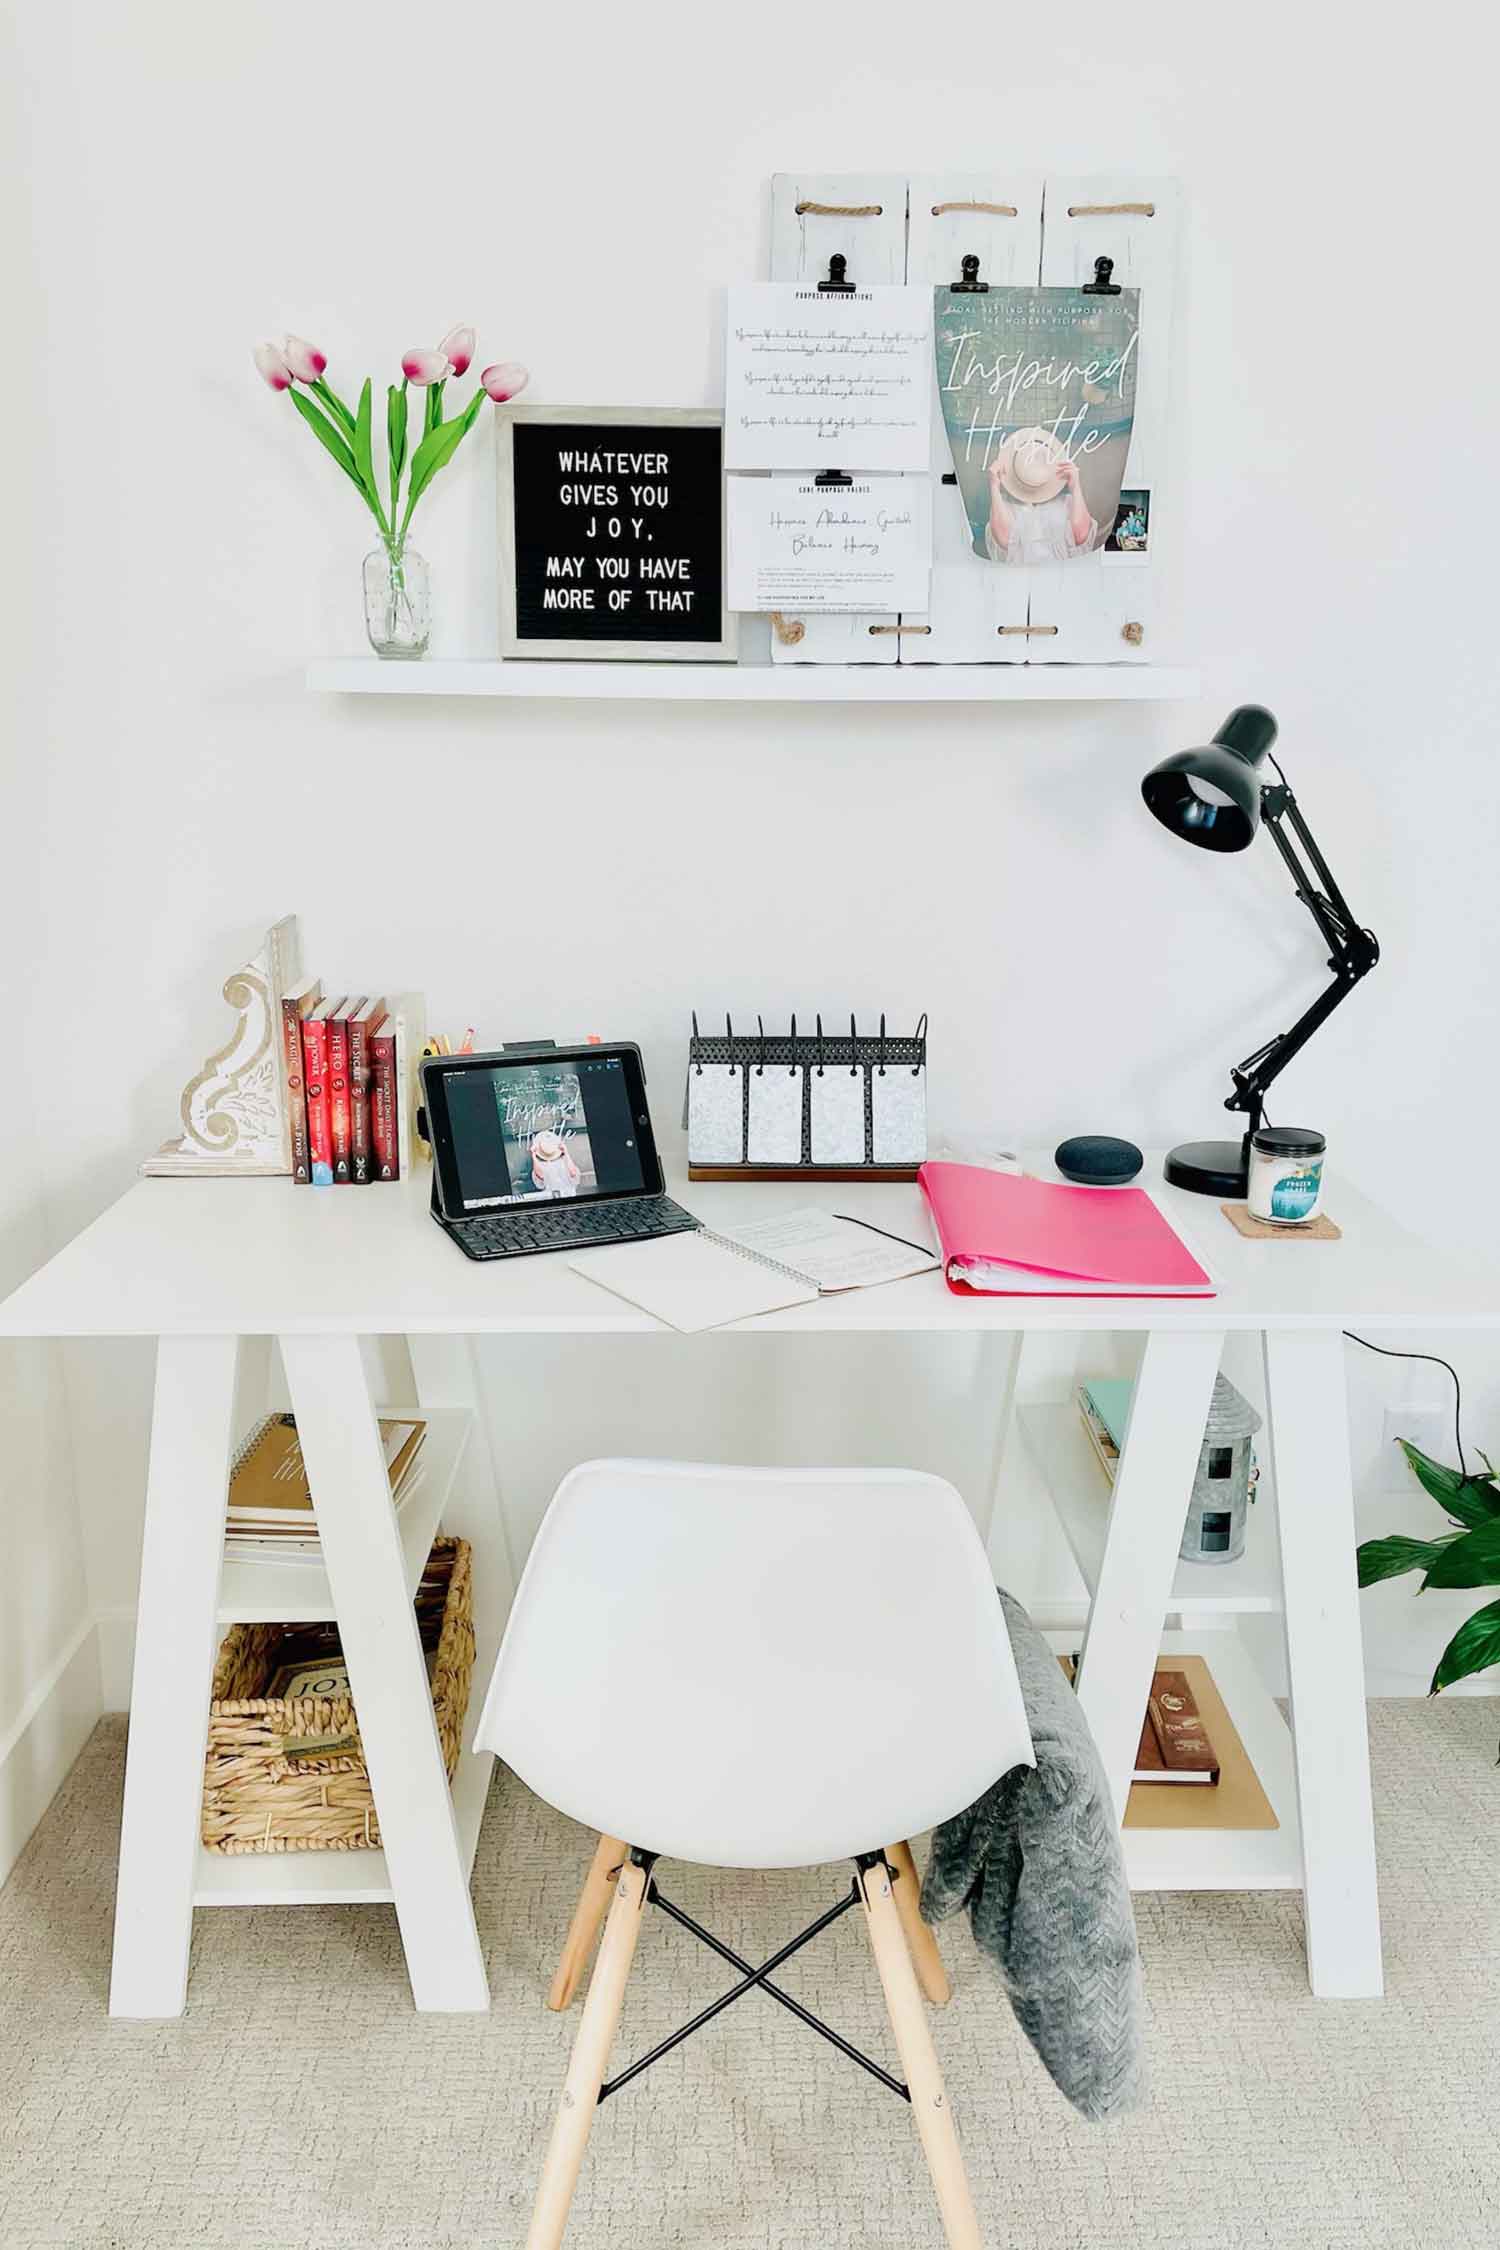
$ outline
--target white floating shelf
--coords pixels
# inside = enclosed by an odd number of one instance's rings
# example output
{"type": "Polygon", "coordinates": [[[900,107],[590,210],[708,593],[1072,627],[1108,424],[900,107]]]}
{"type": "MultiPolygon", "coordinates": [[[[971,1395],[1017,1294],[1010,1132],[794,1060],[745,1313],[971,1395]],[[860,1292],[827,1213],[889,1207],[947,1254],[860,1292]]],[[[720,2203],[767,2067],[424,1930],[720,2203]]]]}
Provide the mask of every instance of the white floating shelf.
{"type": "MultiPolygon", "coordinates": [[[[324,1904],[348,1905],[393,1902],[394,1895],[383,1850],[339,1850],[223,1855],[207,1851],[200,1843],[194,1905],[199,1907],[324,1904]]],[[[461,1752],[452,1792],[465,1875],[472,1872],[494,1761],[488,1753],[476,1755],[466,1748],[461,1752]]],[[[482,1683],[475,1682],[475,1697],[482,1693],[482,1683]]]]}
{"type": "MultiPolygon", "coordinates": [[[[292,1563],[233,1557],[223,1563],[217,1618],[221,1624],[240,1622],[296,1623],[332,1619],[337,1614],[325,1568],[319,1562],[292,1563]]],[[[422,1481],[403,1504],[399,1517],[408,1591],[413,1597],[450,1496],[472,1425],[472,1414],[464,1408],[420,1409],[429,1427],[421,1455],[422,1481]]],[[[406,1415],[418,1410],[384,1405],[376,1410],[381,1415],[406,1415]]]]}
{"type": "MultiPolygon", "coordinates": [[[[1022,1408],[1018,1415],[1022,1433],[1046,1486],[1090,1596],[1097,1588],[1110,1504],[1110,1487],[1073,1405],[1037,1405],[1022,1408]]],[[[1171,1610],[1202,1615],[1213,1613],[1267,1613],[1281,1610],[1281,1593],[1271,1503],[1264,1497],[1251,1509],[1245,1553],[1231,1564],[1180,1563],[1173,1582],[1171,1610]]]]}
{"type": "Polygon", "coordinates": [[[775,665],[763,663],[489,660],[383,661],[373,657],[317,661],[307,667],[306,684],[312,691],[351,694],[593,700],[806,703],[1048,702],[1187,700],[1200,695],[1197,672],[1146,665],[775,665]]]}

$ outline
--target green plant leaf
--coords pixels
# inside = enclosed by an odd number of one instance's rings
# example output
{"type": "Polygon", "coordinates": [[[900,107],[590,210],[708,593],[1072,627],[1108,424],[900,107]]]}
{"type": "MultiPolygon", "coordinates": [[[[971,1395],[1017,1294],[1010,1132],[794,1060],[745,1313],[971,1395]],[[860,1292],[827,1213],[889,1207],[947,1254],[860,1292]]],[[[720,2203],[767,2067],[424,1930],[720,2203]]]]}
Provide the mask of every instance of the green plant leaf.
{"type": "Polygon", "coordinates": [[[428,386],[426,398],[424,437],[429,435],[443,423],[443,381],[438,381],[428,386]]]}
{"type": "Polygon", "coordinates": [[[1465,1531],[1452,1541],[1443,1543],[1441,1553],[1429,1569],[1423,1587],[1454,1588],[1500,1584],[1500,1519],[1491,1519],[1475,1529],[1465,1531]]]}
{"type": "Polygon", "coordinates": [[[407,503],[402,525],[403,532],[419,498],[433,478],[452,456],[473,425],[487,394],[479,389],[461,416],[437,426],[425,436],[412,458],[407,503]]]}
{"type": "Polygon", "coordinates": [[[387,434],[390,468],[394,490],[405,463],[407,431],[407,397],[404,385],[390,385],[388,391],[387,434]]]}
{"type": "Polygon", "coordinates": [[[1416,1569],[1429,1570],[1452,1541],[1467,1535],[1455,1532],[1446,1539],[1422,1541],[1399,1535],[1365,1541],[1357,1549],[1358,1583],[1361,1589],[1416,1569]]]}
{"type": "Polygon", "coordinates": [[[1495,1601],[1475,1612],[1458,1628],[1444,1652],[1434,1673],[1429,1693],[1436,1694],[1459,1679],[1489,1668],[1500,1661],[1500,1601],[1495,1601]]]}
{"type": "Polygon", "coordinates": [[[1402,1449],[1414,1473],[1428,1494],[1449,1514],[1472,1529],[1500,1516],[1500,1491],[1490,1479],[1464,1478],[1459,1471],[1433,1460],[1407,1441],[1401,1440],[1402,1449]]]}
{"type": "Polygon", "coordinates": [[[359,490],[362,498],[368,498],[357,469],[352,451],[339,431],[302,391],[294,387],[288,393],[294,406],[325,448],[359,490]]]}

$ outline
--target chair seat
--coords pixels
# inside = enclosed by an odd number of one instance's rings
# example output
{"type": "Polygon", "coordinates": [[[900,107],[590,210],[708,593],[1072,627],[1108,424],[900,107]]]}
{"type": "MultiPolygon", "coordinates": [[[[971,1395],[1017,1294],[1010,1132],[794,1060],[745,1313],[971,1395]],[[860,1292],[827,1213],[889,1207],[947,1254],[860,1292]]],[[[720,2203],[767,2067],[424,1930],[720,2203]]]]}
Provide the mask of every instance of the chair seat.
{"type": "Polygon", "coordinates": [[[762,1469],[618,1459],[583,1464],[561,1484],[532,1550],[476,1735],[476,1747],[497,1752],[536,1794],[587,1826],[672,1858],[746,1868],[792,1867],[845,1858],[923,1831],[972,1802],[1002,1772],[1033,1759],[1019,1683],[981,1541],[957,1492],[940,1478],[899,1470],[762,1469]]]}

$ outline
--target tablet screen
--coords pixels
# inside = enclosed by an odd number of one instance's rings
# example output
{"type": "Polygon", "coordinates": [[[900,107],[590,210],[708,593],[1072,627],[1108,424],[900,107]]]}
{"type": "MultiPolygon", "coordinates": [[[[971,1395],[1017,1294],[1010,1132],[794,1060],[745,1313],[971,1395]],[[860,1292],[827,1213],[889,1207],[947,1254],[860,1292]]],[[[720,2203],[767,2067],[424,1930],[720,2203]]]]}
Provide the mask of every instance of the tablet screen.
{"type": "Polygon", "coordinates": [[[608,1051],[596,1056],[490,1062],[440,1071],[451,1176],[457,1193],[443,1198],[451,1216],[470,1215],[505,1206],[560,1199],[581,1200],[641,1191],[647,1184],[642,1143],[650,1150],[649,1123],[642,1129],[626,1056],[608,1051]]]}

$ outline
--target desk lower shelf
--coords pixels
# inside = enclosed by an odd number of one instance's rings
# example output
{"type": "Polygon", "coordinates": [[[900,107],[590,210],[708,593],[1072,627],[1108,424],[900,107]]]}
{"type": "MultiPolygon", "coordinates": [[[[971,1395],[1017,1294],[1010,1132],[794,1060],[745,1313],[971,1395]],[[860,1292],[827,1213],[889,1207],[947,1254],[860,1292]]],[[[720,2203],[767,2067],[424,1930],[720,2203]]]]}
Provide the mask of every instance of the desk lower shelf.
{"type": "MultiPolygon", "coordinates": [[[[421,1482],[402,1506],[398,1517],[409,1594],[413,1597],[452,1494],[474,1419],[468,1408],[418,1409],[382,1406],[375,1411],[382,1415],[405,1415],[419,1410],[428,1426],[423,1449],[421,1482]]],[[[326,1570],[320,1562],[291,1563],[235,1557],[224,1560],[217,1615],[220,1625],[238,1622],[296,1623],[334,1619],[336,1611],[326,1570]]]]}
{"type": "MultiPolygon", "coordinates": [[[[1090,1597],[1097,1589],[1111,1499],[1109,1484],[1084,1430],[1075,1405],[1022,1406],[1017,1416],[1024,1440],[1044,1483],[1090,1597]]],[[[1277,1612],[1281,1604],[1272,1503],[1263,1497],[1250,1510],[1245,1553],[1233,1563],[1181,1562],[1173,1579],[1170,1611],[1198,1615],[1277,1612]]]]}
{"type": "MultiPolygon", "coordinates": [[[[384,1851],[364,1850],[222,1855],[199,1847],[194,1907],[270,1905],[347,1905],[394,1902],[384,1851]]],[[[465,1875],[472,1874],[494,1761],[489,1753],[475,1754],[466,1749],[460,1756],[452,1793],[465,1875]]]]}

